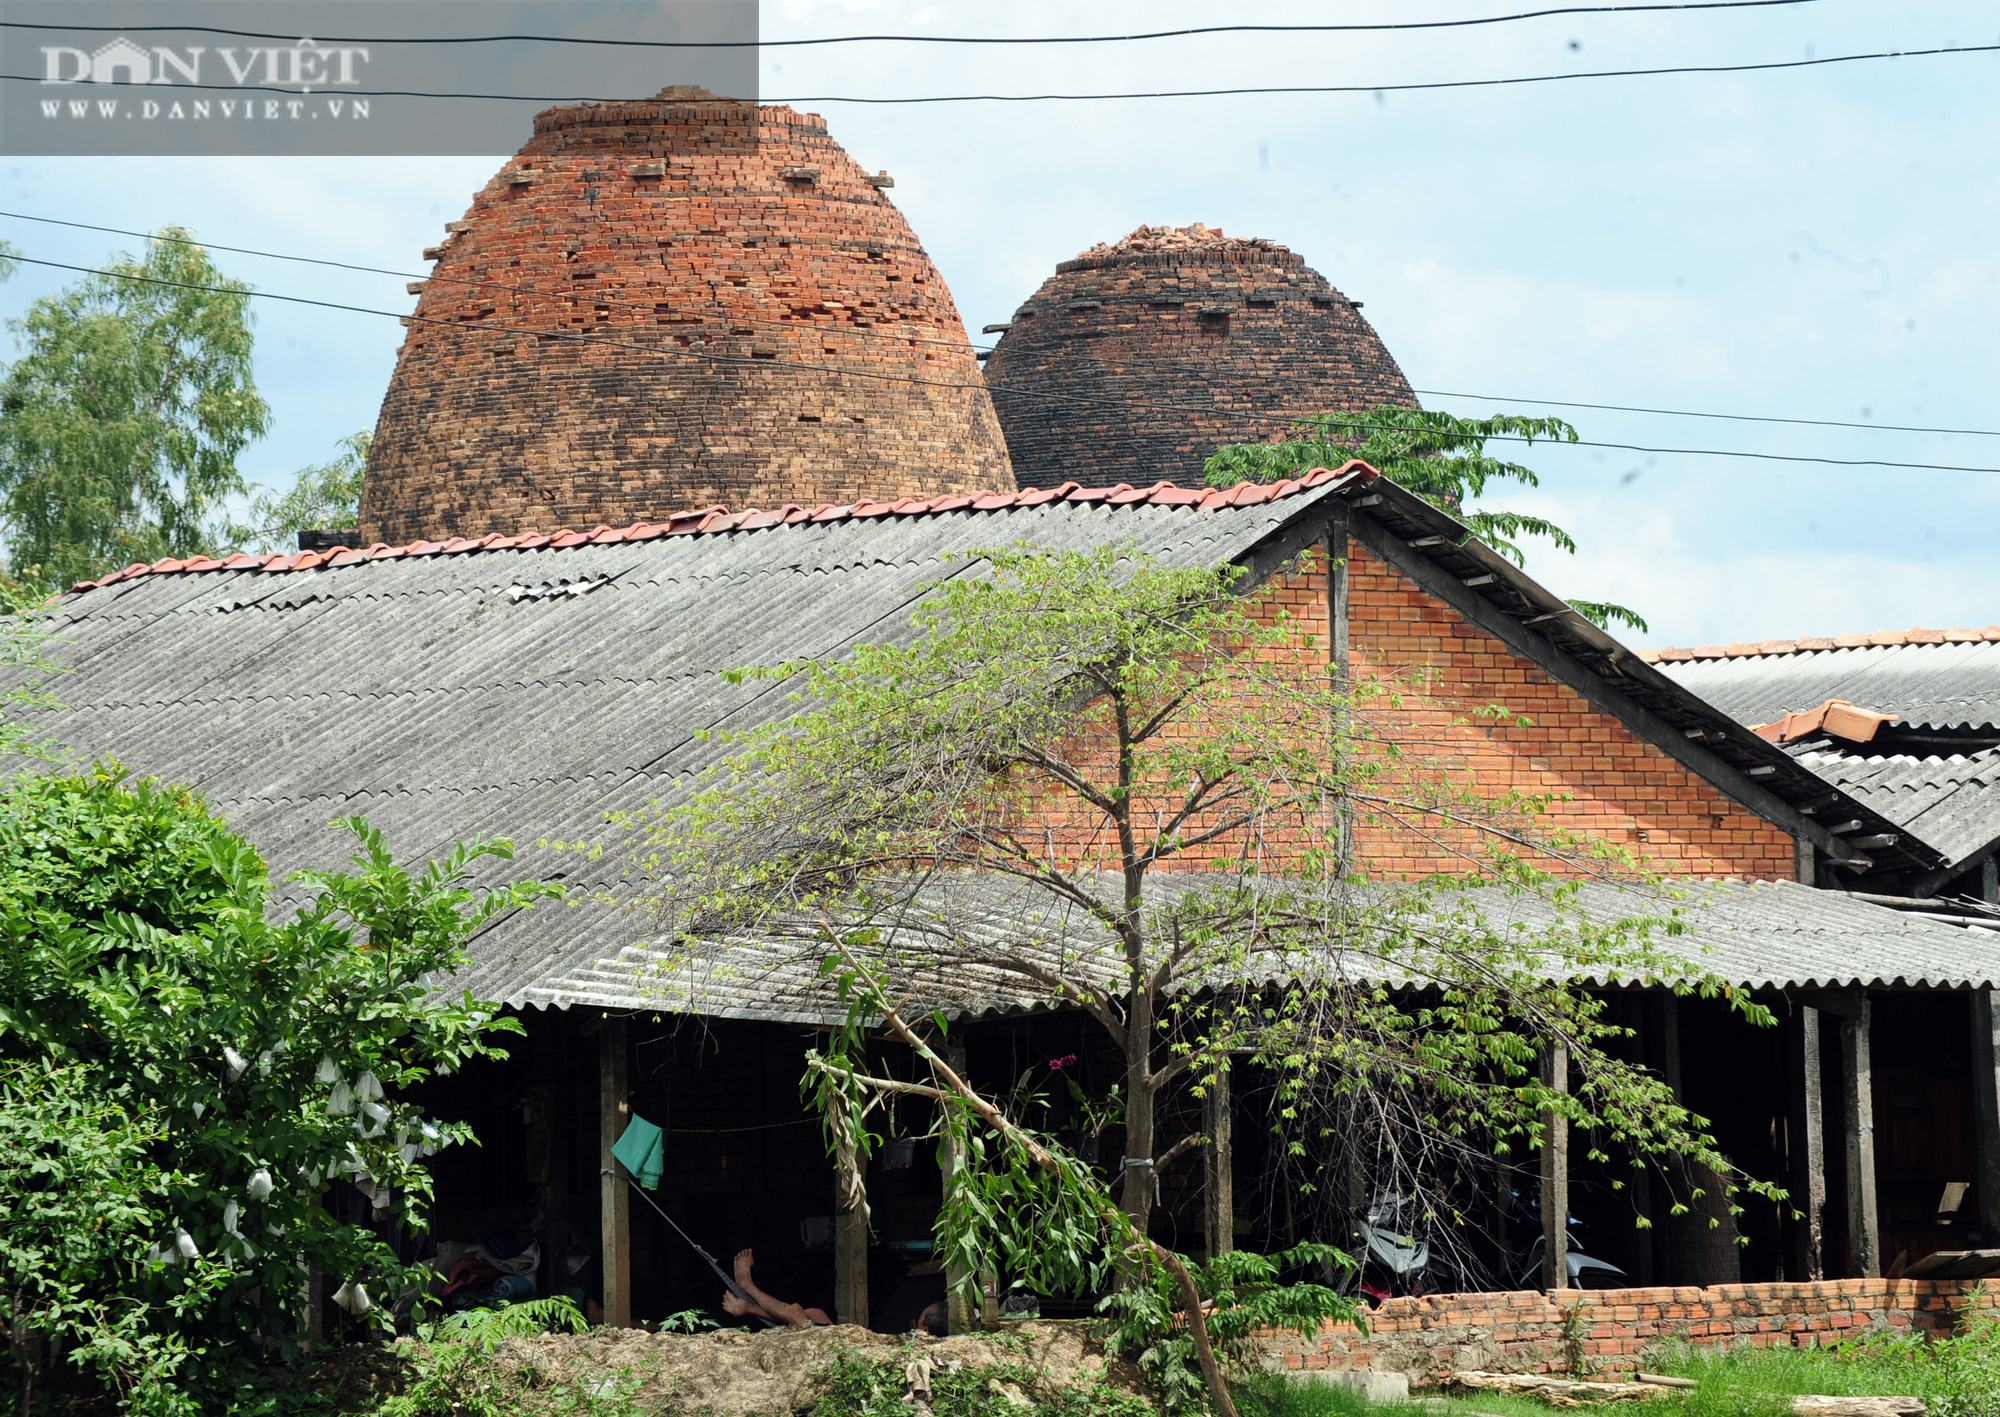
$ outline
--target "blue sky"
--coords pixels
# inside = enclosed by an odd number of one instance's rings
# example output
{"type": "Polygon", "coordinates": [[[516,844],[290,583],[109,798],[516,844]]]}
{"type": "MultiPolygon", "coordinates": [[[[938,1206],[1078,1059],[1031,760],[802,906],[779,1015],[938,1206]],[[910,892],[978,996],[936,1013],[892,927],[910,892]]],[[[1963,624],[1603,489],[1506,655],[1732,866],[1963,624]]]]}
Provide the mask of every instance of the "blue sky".
{"type": "MultiPolygon", "coordinates": [[[[812,102],[857,161],[896,175],[895,197],[947,278],[971,330],[1004,318],[1064,258],[1143,223],[1205,223],[1283,242],[1358,300],[1418,389],[1427,405],[1478,414],[1531,398],[2000,431],[2000,54],[1986,53],[1730,75],[1690,75],[1437,92],[894,108],[812,102]]],[[[1529,568],[1558,591],[1633,604],[1652,622],[1646,645],[2000,621],[2000,559],[1992,556],[2000,472],[1933,472],[1537,445],[1542,487],[1493,500],[1548,515],[1578,536],[1578,556],[1536,548],[1529,568]]],[[[2000,41],[2000,9],[1970,0],[1814,0],[1746,11],[1561,17],[1470,29],[1373,35],[1243,36],[1008,51],[885,45],[769,52],[764,97],[1374,83],[1800,58],[2000,41]]],[[[423,271],[421,257],[499,163],[500,155],[428,159],[0,159],[0,207],[134,229],[181,222],[212,241],[423,271]]],[[[268,303],[258,311],[258,379],[275,412],[274,432],[245,459],[251,478],[276,483],[374,420],[401,331],[393,320],[268,303]]],[[[1001,34],[1117,32],[1218,21],[1289,23],[1468,17],[1530,7],[1498,0],[1416,0],[1308,5],[779,3],[765,6],[766,38],[877,31],[1001,34]]],[[[2000,438],[1785,426],[1570,410],[1584,439],[1665,449],[1713,449],[2000,468],[2000,438]]],[[[224,256],[224,268],[264,289],[407,311],[402,281],[224,256]]],[[[0,232],[32,256],[89,263],[130,242],[0,218],[0,232]]],[[[28,268],[0,289],[0,313],[16,315],[59,279],[28,268]]]]}

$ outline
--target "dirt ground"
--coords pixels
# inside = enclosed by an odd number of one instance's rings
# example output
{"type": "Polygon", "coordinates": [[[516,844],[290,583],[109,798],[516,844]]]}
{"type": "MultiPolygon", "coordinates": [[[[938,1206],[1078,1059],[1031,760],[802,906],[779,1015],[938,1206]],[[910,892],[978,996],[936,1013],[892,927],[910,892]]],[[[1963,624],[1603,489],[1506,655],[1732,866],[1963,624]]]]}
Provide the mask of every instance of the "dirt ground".
{"type": "Polygon", "coordinates": [[[844,1351],[868,1360],[894,1360],[899,1366],[927,1357],[935,1369],[1019,1364],[1033,1370],[1048,1387],[1081,1387],[1106,1379],[1127,1387],[1134,1376],[1127,1365],[1109,1361],[1076,1323],[1028,1322],[1000,1334],[939,1338],[881,1335],[856,1326],[750,1332],[731,1328],[698,1335],[648,1333],[641,1330],[599,1330],[583,1335],[548,1334],[510,1341],[495,1358],[502,1366],[517,1365],[530,1385],[594,1386],[608,1380],[644,1410],[733,1417],[801,1412],[816,1403],[837,1353],[844,1351]]]}

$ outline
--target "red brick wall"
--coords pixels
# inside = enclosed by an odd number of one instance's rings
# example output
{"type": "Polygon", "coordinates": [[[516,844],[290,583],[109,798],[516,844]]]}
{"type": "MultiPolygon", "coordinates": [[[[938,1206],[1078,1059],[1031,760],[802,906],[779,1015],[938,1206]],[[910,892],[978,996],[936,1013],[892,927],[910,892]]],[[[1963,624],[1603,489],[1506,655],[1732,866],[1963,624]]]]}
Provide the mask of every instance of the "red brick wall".
{"type": "Polygon", "coordinates": [[[1204,460],[1221,444],[1285,437],[1297,418],[1386,404],[1414,407],[1418,401],[1388,350],[1354,304],[1283,245],[1203,233],[1141,233],[1067,261],[1021,306],[987,362],[987,376],[1017,476],[1024,485],[1151,483],[1163,478],[1199,487],[1204,460]]]}
{"type": "Polygon", "coordinates": [[[1437,1378],[1454,1370],[1570,1373],[1573,1369],[1628,1376],[1680,1343],[1703,1348],[1825,1346],[1864,1334],[1939,1334],[1951,1332],[1965,1314],[2000,1303],[2000,1281],[1857,1280],[1600,1291],[1564,1291],[1560,1303],[1543,1291],[1392,1298],[1371,1315],[1367,1335],[1349,1324],[1331,1325],[1317,1336],[1273,1335],[1263,1340],[1268,1365],[1298,1371],[1380,1370],[1406,1372],[1417,1382],[1437,1378]]]}
{"type": "Polygon", "coordinates": [[[1014,488],[1003,438],[949,290],[900,212],[814,115],[723,100],[672,99],[553,108],[536,116],[534,138],[476,195],[458,230],[439,245],[382,407],[360,510],[364,537],[391,542],[627,524],[718,503],[735,510],[1014,488]]]}
{"type": "MultiPolygon", "coordinates": [[[[1547,825],[1591,834],[1627,848],[1667,875],[1699,877],[1791,878],[1795,850],[1791,836],[1732,801],[1697,775],[1474,626],[1356,545],[1350,556],[1349,614],[1351,661],[1357,676],[1383,674],[1407,681],[1430,675],[1422,691],[1397,710],[1378,704],[1367,711],[1398,720],[1397,731],[1427,745],[1432,758],[1477,781],[1483,793],[1505,790],[1560,794],[1544,818],[1547,825]],[[1506,708],[1507,717],[1479,718],[1475,711],[1492,704],[1506,708]]],[[[1379,822],[1357,831],[1357,857],[1374,872],[1419,874],[1463,866],[1414,833],[1379,822]]]]}

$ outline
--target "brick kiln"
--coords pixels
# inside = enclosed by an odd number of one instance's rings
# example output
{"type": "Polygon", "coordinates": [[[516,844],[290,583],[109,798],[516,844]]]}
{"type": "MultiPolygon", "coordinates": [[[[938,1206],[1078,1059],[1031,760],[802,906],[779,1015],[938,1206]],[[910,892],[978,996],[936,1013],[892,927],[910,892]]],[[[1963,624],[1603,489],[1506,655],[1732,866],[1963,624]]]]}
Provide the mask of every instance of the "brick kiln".
{"type": "Polygon", "coordinates": [[[1382,405],[1418,405],[1409,384],[1379,337],[1351,302],[1290,250],[1267,240],[1234,238],[1198,223],[1187,228],[1142,227],[1115,244],[1097,246],[1066,262],[1016,312],[987,363],[987,376],[1017,476],[1024,486],[1076,482],[1148,485],[1162,478],[1199,486],[1203,460],[1221,444],[1268,440],[1283,434],[1297,417],[1382,405]]]}
{"type": "Polygon", "coordinates": [[[669,88],[652,100],[559,107],[537,114],[533,139],[493,178],[437,248],[381,411],[362,504],[363,536],[388,541],[630,523],[705,504],[766,508],[1015,487],[1000,429],[948,288],[887,194],[888,178],[867,173],[830,138],[822,117],[669,88]]]}

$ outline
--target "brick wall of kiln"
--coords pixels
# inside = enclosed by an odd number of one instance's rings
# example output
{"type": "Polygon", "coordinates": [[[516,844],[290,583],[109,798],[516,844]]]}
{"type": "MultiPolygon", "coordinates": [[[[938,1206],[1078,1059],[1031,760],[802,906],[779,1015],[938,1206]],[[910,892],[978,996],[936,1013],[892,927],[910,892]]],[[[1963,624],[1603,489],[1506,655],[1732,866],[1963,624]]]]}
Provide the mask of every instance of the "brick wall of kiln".
{"type": "Polygon", "coordinates": [[[949,290],[901,214],[812,114],[722,102],[649,102],[557,108],[536,116],[536,135],[477,196],[423,285],[378,422],[361,511],[365,537],[389,541],[631,524],[714,503],[736,510],[1014,487],[1000,430],[949,290]]]}
{"type": "Polygon", "coordinates": [[[1353,304],[1294,253],[1269,243],[1234,241],[1203,250],[1116,252],[1067,260],[1018,311],[987,363],[987,375],[1017,477],[1024,486],[1052,486],[1071,479],[1090,485],[1148,485],[1164,478],[1199,487],[1204,460],[1222,444],[1268,440],[1287,433],[1297,418],[1389,403],[1414,407],[1418,402],[1392,356],[1353,304]]]}
{"type": "Polygon", "coordinates": [[[1267,1366],[1298,1372],[1371,1370],[1405,1372],[1415,1382],[1431,1381],[1455,1370],[1568,1373],[1576,1370],[1629,1378],[1635,1369],[1656,1363],[1679,1344],[1699,1348],[1827,1346],[1866,1335],[1944,1335],[2000,1302],[2000,1281],[1855,1280],[1598,1291],[1520,1292],[1394,1298],[1369,1315],[1367,1335],[1348,1324],[1330,1325],[1318,1335],[1271,1335],[1260,1341],[1267,1366]]]}

